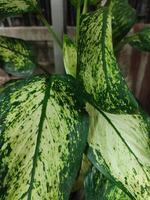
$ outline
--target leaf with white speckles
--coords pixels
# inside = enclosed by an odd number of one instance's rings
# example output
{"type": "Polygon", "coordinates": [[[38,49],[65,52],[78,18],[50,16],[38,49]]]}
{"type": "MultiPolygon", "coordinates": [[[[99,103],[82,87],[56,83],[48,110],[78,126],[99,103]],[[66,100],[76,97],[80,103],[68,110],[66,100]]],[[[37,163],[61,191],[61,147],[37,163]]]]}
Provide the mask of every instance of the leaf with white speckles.
{"type": "Polygon", "coordinates": [[[108,8],[103,8],[93,13],[87,14],[83,16],[81,20],[80,35],[79,43],[78,48],[78,65],[77,76],[80,82],[89,94],[94,104],[101,109],[108,112],[115,113],[133,113],[137,111],[138,106],[133,96],[128,89],[124,79],[121,74],[114,56],[112,43],[111,24],[111,15],[108,8]]]}
{"type": "Polygon", "coordinates": [[[36,66],[35,55],[34,57],[33,50],[30,44],[22,40],[18,39],[11,38],[0,36],[0,60],[2,61],[2,65],[6,72],[7,72],[15,76],[22,76],[22,77],[31,75],[33,72],[36,66]]]}
{"type": "Polygon", "coordinates": [[[112,7],[112,17],[113,15],[112,21],[112,23],[113,41],[115,47],[124,37],[129,31],[135,23],[137,18],[136,11],[129,5],[128,0],[113,0],[111,1],[112,7]]]}
{"type": "Polygon", "coordinates": [[[0,0],[0,18],[9,17],[7,16],[12,16],[24,13],[29,12],[35,11],[37,8],[37,1],[35,0],[0,0]]]}
{"type": "Polygon", "coordinates": [[[85,111],[83,102],[77,100],[77,89],[73,79],[69,76],[53,76],[49,78],[43,77],[36,77],[26,80],[18,82],[7,87],[0,95],[0,181],[0,199],[7,200],[51,200],[49,199],[58,200],[64,200],[68,199],[82,159],[82,154],[86,144],[88,128],[88,117],[85,111]]]}
{"type": "Polygon", "coordinates": [[[113,53],[111,29],[111,16],[108,9],[104,8],[91,14],[84,15],[81,21],[81,25],[78,56],[78,67],[79,65],[78,77],[81,83],[89,94],[88,101],[98,109],[98,111],[91,106],[87,107],[90,117],[90,132],[88,140],[89,147],[87,155],[91,162],[108,178],[116,182],[117,185],[127,192],[135,199],[141,200],[150,198],[150,141],[148,133],[150,132],[150,120],[144,117],[143,116],[136,101],[130,92],[121,74],[113,53]]]}
{"type": "Polygon", "coordinates": [[[89,146],[88,150],[87,155],[89,159],[99,171],[100,171],[109,179],[115,182],[120,188],[129,193],[132,198],[136,200],[150,199],[150,134],[149,136],[150,128],[150,119],[142,113],[132,115],[130,114],[113,114],[101,111],[96,109],[89,105],[88,104],[87,109],[89,111],[90,119],[90,128],[88,142],[89,146]]]}
{"type": "Polygon", "coordinates": [[[68,36],[69,35],[65,35],[64,37],[63,48],[64,62],[66,73],[71,75],[75,77],[76,77],[77,61],[77,50],[76,46],[73,42],[68,36]]]}
{"type": "Polygon", "coordinates": [[[112,182],[107,179],[94,167],[88,172],[88,173],[86,177],[84,185],[85,185],[85,192],[86,200],[130,200],[130,197],[119,188],[112,182]]]}

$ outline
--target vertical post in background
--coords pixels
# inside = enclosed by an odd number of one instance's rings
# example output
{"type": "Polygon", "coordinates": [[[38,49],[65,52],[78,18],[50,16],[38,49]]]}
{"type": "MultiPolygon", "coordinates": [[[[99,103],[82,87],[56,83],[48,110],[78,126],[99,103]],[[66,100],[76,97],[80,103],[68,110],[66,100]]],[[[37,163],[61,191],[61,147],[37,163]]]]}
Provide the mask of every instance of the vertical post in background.
{"type": "MultiPolygon", "coordinates": [[[[64,13],[65,15],[65,8],[66,4],[65,0],[51,0],[51,8],[52,22],[53,28],[56,33],[61,40],[62,42],[63,40],[63,34],[65,31],[66,26],[65,22],[65,18],[66,20],[64,13]]],[[[54,51],[55,69],[55,73],[60,74],[64,74],[65,70],[64,71],[63,58],[62,51],[56,42],[54,40],[54,51]]]]}

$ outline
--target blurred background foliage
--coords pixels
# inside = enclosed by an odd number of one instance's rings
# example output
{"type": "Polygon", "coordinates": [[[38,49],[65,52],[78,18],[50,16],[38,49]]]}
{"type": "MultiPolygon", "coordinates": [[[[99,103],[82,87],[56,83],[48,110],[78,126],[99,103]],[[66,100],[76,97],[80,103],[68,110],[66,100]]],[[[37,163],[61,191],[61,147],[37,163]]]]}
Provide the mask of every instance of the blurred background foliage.
{"type": "MultiPolygon", "coordinates": [[[[41,24],[37,19],[34,14],[23,14],[25,15],[21,15],[10,18],[8,18],[1,22],[1,26],[40,26],[41,24]]],[[[149,0],[129,0],[129,3],[137,10],[138,18],[138,22],[150,23],[150,5],[149,0]]],[[[75,12],[76,12],[74,8],[70,3],[69,0],[67,0],[67,10],[66,8],[67,24],[70,26],[75,26],[75,12]]],[[[50,0],[40,0],[40,2],[43,12],[45,16],[51,25],[51,9],[50,0]]],[[[93,6],[91,6],[90,10],[94,10],[96,8],[93,6]]]]}

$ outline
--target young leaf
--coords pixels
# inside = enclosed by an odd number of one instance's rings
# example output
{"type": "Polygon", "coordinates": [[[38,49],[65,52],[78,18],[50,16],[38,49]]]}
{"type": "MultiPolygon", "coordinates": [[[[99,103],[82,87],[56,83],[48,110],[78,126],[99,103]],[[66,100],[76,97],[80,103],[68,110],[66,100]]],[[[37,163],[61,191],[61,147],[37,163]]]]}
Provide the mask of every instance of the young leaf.
{"type": "Polygon", "coordinates": [[[81,83],[84,87],[86,91],[90,94],[90,99],[92,96],[92,100],[94,100],[94,104],[105,111],[113,113],[132,113],[136,111],[138,106],[133,96],[129,91],[127,86],[120,72],[114,56],[112,43],[111,26],[111,16],[109,10],[106,8],[94,12],[93,14],[87,14],[82,17],[81,21],[80,34],[80,38],[78,48],[78,77],[81,83]]]}
{"type": "Polygon", "coordinates": [[[0,18],[4,18],[10,16],[12,16],[27,12],[35,11],[37,6],[37,0],[1,0],[0,3],[0,18]]]}
{"type": "Polygon", "coordinates": [[[2,65],[5,70],[9,73],[16,76],[28,76],[32,74],[36,66],[35,58],[33,54],[33,51],[30,45],[26,42],[22,40],[18,39],[11,38],[0,36],[0,60],[2,61],[2,65]]]}
{"type": "Polygon", "coordinates": [[[97,200],[130,200],[129,196],[126,194],[113,183],[107,179],[94,167],[89,171],[89,172],[86,177],[85,182],[85,192],[86,200],[92,200],[90,199],[97,200]]]}
{"type": "Polygon", "coordinates": [[[41,77],[37,77],[23,81],[19,81],[15,84],[13,84],[0,94],[0,132],[1,130],[0,139],[0,199],[9,200],[21,200],[19,199],[38,200],[60,199],[64,200],[68,199],[82,159],[82,154],[85,147],[88,129],[88,118],[84,109],[84,105],[82,101],[78,102],[76,85],[73,78],[66,76],[54,76],[49,78],[41,77]]]}
{"type": "Polygon", "coordinates": [[[66,35],[64,37],[63,50],[64,60],[64,64],[65,68],[67,74],[69,74],[75,77],[76,77],[77,60],[77,50],[76,46],[72,40],[66,35]]]}
{"type": "Polygon", "coordinates": [[[90,128],[88,141],[89,145],[88,153],[87,154],[89,159],[99,171],[105,175],[109,179],[116,183],[116,185],[126,192],[134,199],[142,200],[145,199],[150,200],[150,134],[149,136],[150,128],[150,119],[146,117],[141,113],[135,114],[113,114],[101,111],[100,112],[91,106],[88,106],[88,110],[90,115],[90,128]]]}
{"type": "Polygon", "coordinates": [[[129,44],[135,48],[139,50],[145,51],[149,51],[150,53],[150,27],[146,27],[142,29],[134,35],[131,36],[126,39],[129,44]]]}
{"type": "Polygon", "coordinates": [[[129,5],[128,0],[113,0],[111,1],[112,9],[112,14],[113,18],[112,22],[113,42],[115,47],[124,37],[129,31],[134,24],[135,24],[137,16],[136,13],[136,11],[129,5]]]}

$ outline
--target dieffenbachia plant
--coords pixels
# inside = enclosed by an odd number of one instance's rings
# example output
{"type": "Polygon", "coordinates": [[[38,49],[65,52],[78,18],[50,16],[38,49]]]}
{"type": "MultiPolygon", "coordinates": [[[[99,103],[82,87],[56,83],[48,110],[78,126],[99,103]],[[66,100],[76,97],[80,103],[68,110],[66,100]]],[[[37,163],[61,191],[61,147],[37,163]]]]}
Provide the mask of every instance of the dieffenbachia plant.
{"type": "MultiPolygon", "coordinates": [[[[146,36],[148,28],[141,31],[135,35],[123,38],[130,29],[135,21],[134,17],[128,21],[128,16],[135,16],[135,13],[126,0],[114,0],[106,2],[105,6],[100,7],[94,12],[88,12],[88,6],[91,2],[95,4],[101,1],[73,1],[73,5],[77,6],[77,28],[75,42],[65,35],[63,45],[64,63],[67,75],[39,76],[28,77],[27,79],[7,84],[0,94],[0,200],[47,200],[51,199],[56,200],[68,200],[76,180],[79,179],[84,182],[85,200],[150,200],[150,118],[141,108],[128,88],[118,66],[117,61],[114,55],[114,49],[117,48],[119,40],[126,40],[130,44],[142,50],[148,50],[149,40],[146,36]],[[81,15],[81,8],[83,7],[83,15],[81,15]],[[121,7],[123,8],[120,16],[120,11],[121,7]]],[[[4,0],[0,2],[0,8],[4,7],[2,17],[29,11],[34,10],[40,19],[47,25],[46,21],[41,14],[35,0],[26,0],[9,2],[4,0]]],[[[17,67],[14,62],[16,53],[23,59],[23,55],[31,63],[31,52],[27,51],[26,44],[21,42],[23,50],[17,49],[18,40],[12,46],[12,38],[9,43],[5,42],[3,48],[0,53],[5,67],[11,60],[11,66],[17,67]]],[[[54,32],[52,33],[56,40],[62,46],[54,32]]],[[[22,68],[29,67],[28,61],[22,68]]],[[[51,26],[47,27],[51,32],[51,26]]]]}

